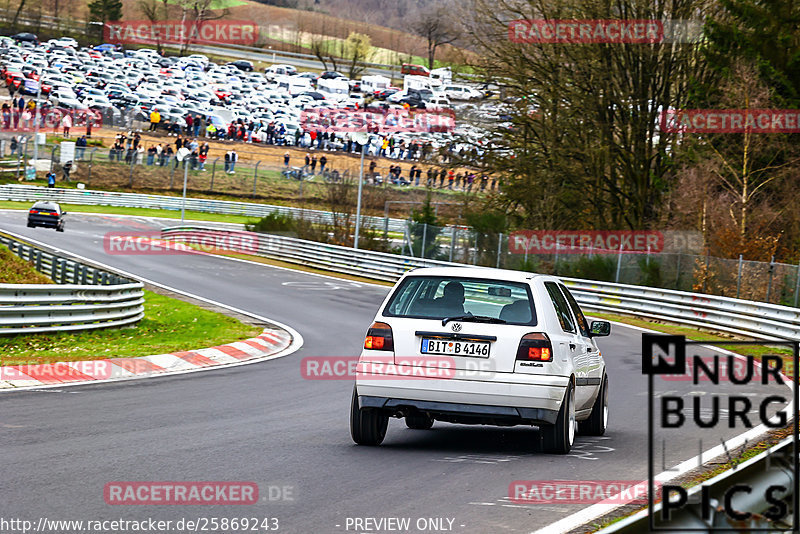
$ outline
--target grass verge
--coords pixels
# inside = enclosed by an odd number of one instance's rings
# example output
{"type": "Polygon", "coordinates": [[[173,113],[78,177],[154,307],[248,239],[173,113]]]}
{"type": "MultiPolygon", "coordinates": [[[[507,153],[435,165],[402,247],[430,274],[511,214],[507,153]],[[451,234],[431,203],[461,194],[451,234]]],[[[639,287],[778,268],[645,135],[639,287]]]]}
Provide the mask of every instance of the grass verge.
{"type": "Polygon", "coordinates": [[[0,283],[5,284],[52,284],[53,282],[50,278],[36,271],[30,264],[13,253],[5,246],[0,245],[0,283]]]}
{"type": "Polygon", "coordinates": [[[40,364],[57,362],[154,355],[210,347],[260,335],[262,328],[242,323],[235,319],[167,296],[145,291],[145,316],[135,328],[107,329],[93,331],[22,335],[0,338],[0,365],[40,364]]]}

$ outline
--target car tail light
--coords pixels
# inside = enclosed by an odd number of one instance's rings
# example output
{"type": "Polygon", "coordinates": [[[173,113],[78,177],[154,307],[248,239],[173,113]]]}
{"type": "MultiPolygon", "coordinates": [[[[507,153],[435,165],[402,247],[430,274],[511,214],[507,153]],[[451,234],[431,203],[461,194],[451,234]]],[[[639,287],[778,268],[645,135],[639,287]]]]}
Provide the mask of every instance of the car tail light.
{"type": "Polygon", "coordinates": [[[365,349],[388,351],[393,351],[394,349],[392,329],[388,324],[380,322],[376,322],[372,324],[367,333],[364,344],[365,349]]]}
{"type": "Polygon", "coordinates": [[[31,214],[38,214],[38,211],[33,209],[32,209],[28,212],[31,214]]]}
{"type": "Polygon", "coordinates": [[[523,336],[518,349],[516,360],[549,362],[553,360],[552,347],[550,340],[545,333],[530,333],[523,336]]]}

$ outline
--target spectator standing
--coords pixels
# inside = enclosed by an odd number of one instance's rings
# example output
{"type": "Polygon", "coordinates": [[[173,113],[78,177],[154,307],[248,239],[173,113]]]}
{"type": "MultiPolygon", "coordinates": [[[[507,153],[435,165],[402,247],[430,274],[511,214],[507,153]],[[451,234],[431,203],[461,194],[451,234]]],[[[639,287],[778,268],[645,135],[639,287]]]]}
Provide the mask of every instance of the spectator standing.
{"type": "Polygon", "coordinates": [[[286,152],[283,157],[284,165],[284,166],[288,168],[289,167],[290,159],[290,153],[288,152],[286,152]]]}
{"type": "Polygon", "coordinates": [[[442,168],[439,173],[439,187],[441,190],[444,186],[444,181],[446,174],[446,169],[442,168]]]}
{"type": "Polygon", "coordinates": [[[230,173],[230,159],[231,155],[230,151],[229,151],[225,153],[224,158],[224,172],[226,173],[230,173]]]}
{"type": "Polygon", "coordinates": [[[61,121],[61,125],[63,129],[63,134],[65,138],[70,138],[70,129],[72,126],[72,118],[70,113],[66,113],[61,121]]]}
{"type": "Polygon", "coordinates": [[[48,188],[53,188],[55,187],[56,179],[56,175],[54,172],[50,171],[46,176],[48,185],[48,188]]]}
{"type": "Polygon", "coordinates": [[[328,161],[326,156],[324,155],[323,154],[319,160],[320,166],[320,174],[324,174],[325,168],[327,164],[328,161]]]}
{"type": "Polygon", "coordinates": [[[315,170],[317,163],[317,157],[315,153],[311,158],[311,173],[314,174],[315,174],[315,170]]]}
{"type": "Polygon", "coordinates": [[[157,150],[155,146],[150,146],[147,151],[147,156],[146,163],[148,166],[152,166],[154,164],[155,158],[157,154],[157,150]]]}
{"type": "Polygon", "coordinates": [[[185,118],[185,120],[187,128],[187,132],[190,136],[194,129],[194,118],[193,116],[190,112],[185,118]]]}
{"type": "Polygon", "coordinates": [[[487,189],[486,188],[488,181],[488,176],[484,174],[481,178],[481,183],[480,188],[481,192],[483,192],[487,189]]]}
{"type": "Polygon", "coordinates": [[[235,150],[231,150],[230,153],[231,154],[230,161],[230,173],[233,174],[235,173],[235,165],[238,160],[238,155],[235,150]]]}
{"type": "Polygon", "coordinates": [[[18,142],[16,136],[12,136],[10,142],[10,147],[12,157],[16,152],[18,147],[18,142]]]}
{"type": "Polygon", "coordinates": [[[207,142],[205,142],[199,147],[199,152],[200,170],[205,171],[205,165],[208,155],[210,148],[207,142]]]}
{"type": "Polygon", "coordinates": [[[83,160],[85,151],[88,143],[85,135],[81,135],[76,142],[76,156],[78,160],[83,160]]]}
{"type": "Polygon", "coordinates": [[[64,181],[70,182],[70,174],[72,167],[72,161],[67,161],[63,166],[62,168],[63,176],[64,181]]]}
{"type": "Polygon", "coordinates": [[[161,116],[159,112],[154,109],[150,114],[150,127],[148,131],[153,131],[153,132],[157,131],[159,123],[161,122],[161,116]]]}
{"type": "Polygon", "coordinates": [[[453,170],[448,171],[448,189],[452,190],[455,178],[455,174],[453,170]]]}
{"type": "Polygon", "coordinates": [[[193,135],[195,138],[199,136],[202,124],[202,119],[200,115],[196,115],[194,118],[193,125],[193,135]]]}

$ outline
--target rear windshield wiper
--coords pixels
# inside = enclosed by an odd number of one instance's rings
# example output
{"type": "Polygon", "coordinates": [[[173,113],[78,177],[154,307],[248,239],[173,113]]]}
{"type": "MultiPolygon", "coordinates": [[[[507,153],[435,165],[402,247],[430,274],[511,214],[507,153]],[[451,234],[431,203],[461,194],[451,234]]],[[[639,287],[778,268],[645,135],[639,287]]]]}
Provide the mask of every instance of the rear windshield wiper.
{"type": "Polygon", "coordinates": [[[447,323],[451,321],[457,321],[478,322],[496,324],[505,324],[508,322],[501,319],[488,316],[477,315],[473,315],[471,312],[466,314],[457,316],[446,317],[442,319],[442,326],[446,326],[447,323]]]}

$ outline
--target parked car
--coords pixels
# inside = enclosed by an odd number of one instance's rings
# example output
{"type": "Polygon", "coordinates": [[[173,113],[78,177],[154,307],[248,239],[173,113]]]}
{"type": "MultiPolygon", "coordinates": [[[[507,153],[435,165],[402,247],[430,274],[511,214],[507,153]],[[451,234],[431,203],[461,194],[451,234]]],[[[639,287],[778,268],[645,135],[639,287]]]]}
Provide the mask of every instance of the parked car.
{"type": "Polygon", "coordinates": [[[544,450],[564,454],[571,450],[577,429],[588,435],[603,435],[607,429],[609,384],[604,361],[594,338],[610,334],[610,323],[596,320],[589,324],[572,294],[556,276],[481,268],[447,267],[410,270],[399,280],[381,306],[367,333],[357,367],[351,406],[350,425],[352,439],[360,445],[378,445],[383,441],[390,417],[405,418],[406,425],[413,429],[430,429],[436,420],[459,424],[514,425],[537,425],[544,450]]]}
{"type": "Polygon", "coordinates": [[[242,71],[248,72],[252,72],[254,70],[254,66],[252,62],[245,60],[236,60],[227,64],[233,66],[242,71]]]}
{"type": "Polygon", "coordinates": [[[58,203],[49,201],[38,201],[30,208],[28,216],[27,226],[32,228],[39,226],[49,228],[54,228],[59,232],[63,232],[64,228],[66,211],[63,210],[58,203]]]}
{"type": "Polygon", "coordinates": [[[18,33],[10,37],[16,42],[19,43],[30,43],[34,45],[39,45],[39,41],[38,36],[32,33],[26,32],[21,32],[23,33],[18,33]]]}

